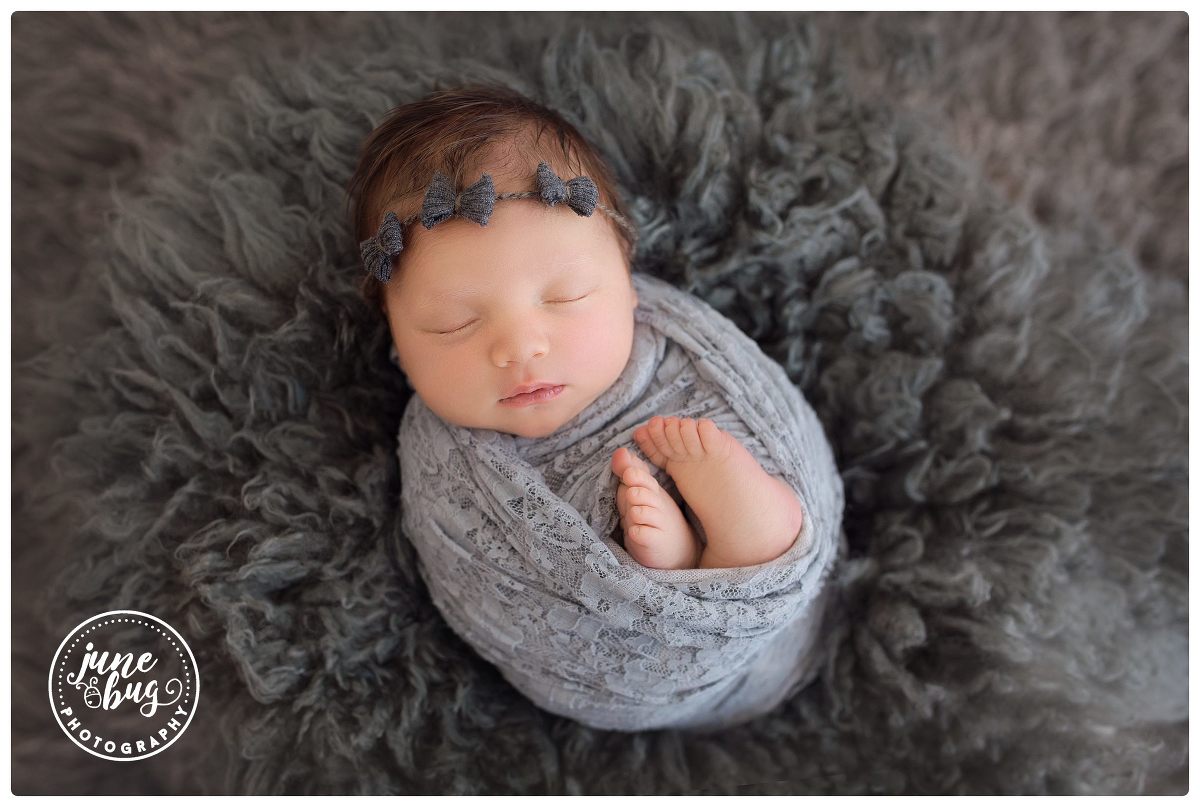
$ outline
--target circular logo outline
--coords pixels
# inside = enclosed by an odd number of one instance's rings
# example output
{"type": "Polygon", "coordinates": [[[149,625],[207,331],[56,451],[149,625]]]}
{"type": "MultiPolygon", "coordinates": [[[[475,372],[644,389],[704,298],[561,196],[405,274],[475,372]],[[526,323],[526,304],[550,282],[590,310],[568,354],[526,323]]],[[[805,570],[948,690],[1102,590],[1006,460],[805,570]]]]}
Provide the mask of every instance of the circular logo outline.
{"type": "Polygon", "coordinates": [[[133,762],[146,759],[164,751],[178,739],[187,730],[198,707],[200,692],[200,678],[198,666],[190,647],[179,632],[163,620],[151,614],[133,610],[112,610],[92,616],[75,626],[61,642],[53,657],[48,678],[48,697],[56,722],[70,740],[79,747],[90,754],[106,760],[120,762],[133,762]],[[171,739],[162,744],[160,748],[137,757],[125,757],[109,756],[86,746],[65,726],[54,698],[54,679],[60,656],[69,641],[76,637],[83,628],[98,620],[117,615],[127,615],[145,618],[159,624],[173,635],[183,647],[191,664],[195,681],[195,690],[191,708],[183,725],[171,739]]]}

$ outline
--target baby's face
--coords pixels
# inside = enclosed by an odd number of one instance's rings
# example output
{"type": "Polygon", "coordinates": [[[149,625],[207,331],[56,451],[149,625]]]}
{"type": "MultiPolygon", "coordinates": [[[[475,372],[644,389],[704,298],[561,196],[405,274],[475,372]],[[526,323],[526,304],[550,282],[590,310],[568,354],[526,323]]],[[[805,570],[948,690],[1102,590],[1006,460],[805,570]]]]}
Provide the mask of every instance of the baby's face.
{"type": "Polygon", "coordinates": [[[498,201],[486,226],[455,217],[425,231],[419,224],[406,232],[407,243],[385,291],[388,319],[400,362],[418,396],[443,420],[463,427],[489,429],[531,438],[549,435],[581,412],[618,378],[628,362],[632,346],[636,298],[618,240],[601,211],[582,218],[565,205],[549,207],[535,200],[498,201]],[[563,388],[549,400],[516,407],[505,401],[515,387],[539,381],[563,388]]]}

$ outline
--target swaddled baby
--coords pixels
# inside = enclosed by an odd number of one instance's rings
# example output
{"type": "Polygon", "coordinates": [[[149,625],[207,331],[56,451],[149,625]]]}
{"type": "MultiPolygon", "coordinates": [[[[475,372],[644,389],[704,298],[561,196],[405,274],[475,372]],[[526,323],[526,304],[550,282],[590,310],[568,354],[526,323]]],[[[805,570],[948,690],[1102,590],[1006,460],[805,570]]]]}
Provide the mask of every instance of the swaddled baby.
{"type": "MultiPolygon", "coordinates": [[[[548,436],[584,412],[621,374],[631,355],[637,297],[632,280],[630,259],[636,235],[622,209],[609,171],[587,142],[554,114],[506,91],[491,88],[438,94],[398,111],[368,138],[353,187],[358,202],[354,217],[369,269],[366,291],[378,301],[389,321],[398,363],[411,386],[429,408],[448,423],[531,438],[548,436]],[[456,195],[481,199],[531,191],[539,176],[560,183],[579,174],[591,181],[597,198],[591,214],[583,215],[568,203],[547,204],[536,191],[520,200],[489,205],[490,211],[472,218],[452,210],[456,195]],[[429,229],[411,225],[429,223],[429,196],[443,191],[451,211],[429,229]],[[547,123],[568,137],[556,140],[546,136],[547,123]],[[492,181],[485,193],[476,179],[492,181]],[[384,242],[395,240],[391,255],[384,242]]],[[[616,498],[626,551],[645,567],[668,569],[750,566],[772,560],[787,550],[800,534],[804,507],[785,481],[766,472],[740,442],[709,419],[693,419],[662,412],[632,434],[646,458],[668,474],[705,535],[706,544],[645,463],[625,447],[612,454],[611,470],[621,479],[616,498]]]]}
{"type": "Polygon", "coordinates": [[[560,116],[508,90],[483,86],[442,92],[396,109],[368,138],[350,189],[370,300],[377,302],[390,325],[393,358],[416,393],[407,403],[398,438],[403,530],[413,545],[432,599],[450,627],[537,705],[595,727],[630,731],[656,728],[716,729],[763,714],[813,677],[819,660],[827,577],[838,553],[843,489],[820,423],[781,368],[736,326],[702,301],[660,280],[630,270],[637,234],[624,212],[610,170],[582,136],[560,116]]]}

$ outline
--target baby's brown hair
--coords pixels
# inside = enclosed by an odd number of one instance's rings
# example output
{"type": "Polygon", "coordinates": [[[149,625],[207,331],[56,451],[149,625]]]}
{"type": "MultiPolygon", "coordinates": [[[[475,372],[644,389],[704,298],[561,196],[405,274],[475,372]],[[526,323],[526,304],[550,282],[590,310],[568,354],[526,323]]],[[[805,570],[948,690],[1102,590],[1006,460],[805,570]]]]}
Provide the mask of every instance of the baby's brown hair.
{"type": "MultiPolygon", "coordinates": [[[[564,179],[583,174],[596,184],[602,203],[631,222],[619,194],[615,177],[602,156],[575,127],[554,111],[509,88],[500,85],[478,84],[445,89],[392,109],[364,141],[354,174],[347,186],[347,204],[351,227],[358,244],[373,236],[389,209],[402,220],[419,211],[425,192],[435,171],[443,172],[460,189],[478,180],[481,166],[490,166],[503,155],[507,172],[533,180],[537,164],[546,160],[564,179]],[[553,138],[549,144],[542,141],[548,129],[553,138]]],[[[367,303],[382,307],[383,283],[365,271],[360,289],[367,303]]],[[[634,244],[633,236],[607,218],[623,248],[627,269],[631,266],[634,244]]]]}

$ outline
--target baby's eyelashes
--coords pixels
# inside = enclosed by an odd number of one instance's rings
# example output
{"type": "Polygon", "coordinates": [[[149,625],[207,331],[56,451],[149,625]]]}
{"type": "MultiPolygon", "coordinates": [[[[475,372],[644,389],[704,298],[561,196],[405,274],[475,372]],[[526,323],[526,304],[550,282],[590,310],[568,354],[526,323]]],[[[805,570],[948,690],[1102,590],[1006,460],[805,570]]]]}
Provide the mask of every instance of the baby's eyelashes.
{"type": "Polygon", "coordinates": [[[548,302],[559,303],[575,302],[583,299],[590,295],[585,294],[583,295],[572,299],[558,300],[553,300],[548,302]]]}
{"type": "Polygon", "coordinates": [[[461,326],[444,331],[431,331],[434,333],[441,335],[449,335],[461,331],[465,329],[475,322],[477,320],[472,320],[461,326]]]}
{"type": "MultiPolygon", "coordinates": [[[[471,325],[479,321],[478,319],[467,322],[460,326],[444,330],[428,330],[425,332],[444,336],[453,334],[464,330],[471,325]]],[[[560,304],[578,302],[590,296],[590,292],[578,297],[563,299],[556,299],[544,301],[547,303],[560,304]]]]}

